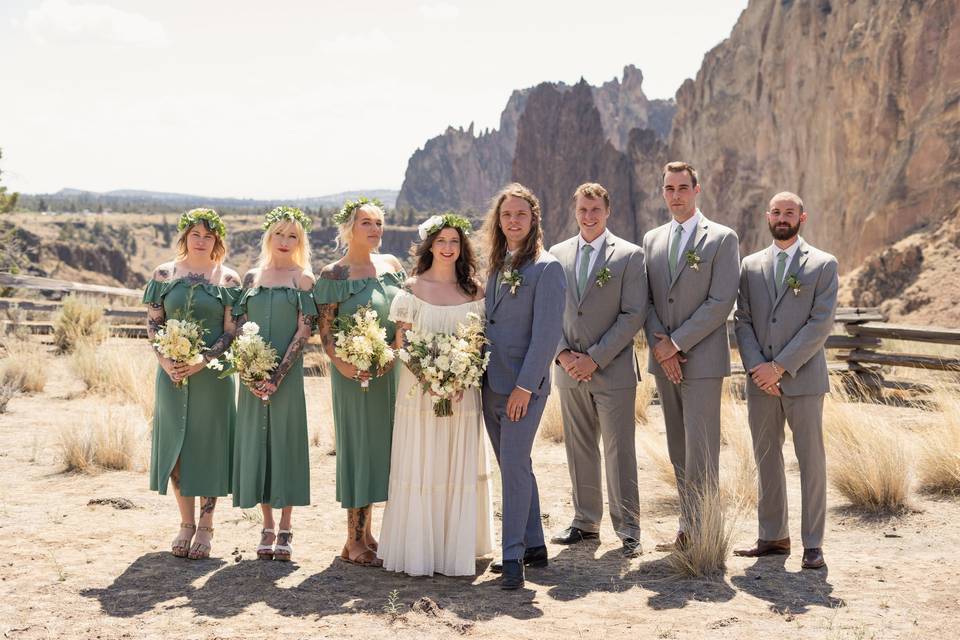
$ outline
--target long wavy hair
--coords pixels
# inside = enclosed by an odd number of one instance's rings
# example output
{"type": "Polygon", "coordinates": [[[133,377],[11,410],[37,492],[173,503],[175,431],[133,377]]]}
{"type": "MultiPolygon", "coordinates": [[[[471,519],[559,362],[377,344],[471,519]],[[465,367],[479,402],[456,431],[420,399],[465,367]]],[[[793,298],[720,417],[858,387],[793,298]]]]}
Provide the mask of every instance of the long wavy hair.
{"type": "Polygon", "coordinates": [[[476,275],[478,269],[476,255],[471,242],[461,228],[444,226],[411,248],[411,255],[417,262],[412,272],[415,276],[427,271],[433,264],[432,246],[443,229],[451,228],[457,231],[460,242],[460,253],[455,264],[455,270],[458,287],[472,299],[476,297],[479,287],[476,275]]]}
{"type": "Polygon", "coordinates": [[[308,274],[312,275],[311,262],[311,251],[308,235],[300,222],[293,220],[282,220],[275,223],[262,233],[261,248],[256,264],[259,273],[272,265],[273,254],[270,247],[270,238],[275,232],[286,233],[293,229],[298,238],[298,242],[291,255],[291,260],[308,274]]]}
{"type": "Polygon", "coordinates": [[[531,228],[522,246],[514,256],[511,265],[513,269],[518,269],[537,258],[543,250],[543,235],[541,225],[541,206],[539,200],[530,189],[518,183],[512,183],[507,185],[493,197],[489,211],[486,215],[483,231],[487,243],[488,259],[488,276],[503,271],[507,244],[506,238],[501,228],[499,218],[501,206],[507,198],[513,196],[523,199],[529,204],[532,215],[531,228]]]}

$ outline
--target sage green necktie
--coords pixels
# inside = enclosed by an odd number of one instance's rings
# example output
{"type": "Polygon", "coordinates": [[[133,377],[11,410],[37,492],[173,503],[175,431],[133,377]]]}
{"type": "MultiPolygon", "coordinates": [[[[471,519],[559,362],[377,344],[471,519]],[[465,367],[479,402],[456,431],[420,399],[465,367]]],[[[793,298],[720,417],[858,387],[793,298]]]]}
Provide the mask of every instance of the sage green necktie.
{"type": "Polygon", "coordinates": [[[669,261],[669,269],[671,280],[675,275],[678,267],[677,262],[682,239],[683,229],[681,225],[677,225],[672,242],[670,246],[668,259],[669,261]]]}
{"type": "Polygon", "coordinates": [[[783,287],[783,279],[785,270],[786,262],[788,255],[785,251],[780,251],[777,257],[777,261],[775,275],[776,290],[779,295],[783,287]]]}
{"type": "Polygon", "coordinates": [[[590,256],[593,250],[592,246],[586,243],[581,250],[580,264],[579,264],[577,281],[578,291],[578,295],[582,295],[585,289],[590,265],[590,256]]]}

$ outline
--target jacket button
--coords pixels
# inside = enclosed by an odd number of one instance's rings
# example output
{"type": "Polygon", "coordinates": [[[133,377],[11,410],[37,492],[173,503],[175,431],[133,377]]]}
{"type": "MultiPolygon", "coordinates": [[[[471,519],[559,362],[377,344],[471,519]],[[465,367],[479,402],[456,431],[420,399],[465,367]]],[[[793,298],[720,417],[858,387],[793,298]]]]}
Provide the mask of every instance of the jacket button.
{"type": "Polygon", "coordinates": [[[491,319],[490,322],[491,325],[495,324],[495,320],[491,319]]]}
{"type": "Polygon", "coordinates": [[[577,312],[578,316],[582,316],[583,315],[582,311],[577,310],[579,311],[577,312]]]}
{"type": "Polygon", "coordinates": [[[772,346],[770,345],[769,344],[767,348],[771,350],[772,350],[772,346]]]}
{"type": "Polygon", "coordinates": [[[776,323],[777,321],[776,317],[775,319],[774,317],[772,320],[772,323],[776,323]]]}
{"type": "Polygon", "coordinates": [[[669,303],[673,303],[674,301],[674,299],[673,298],[669,298],[668,301],[669,303]]]}
{"type": "Polygon", "coordinates": [[[666,328],[667,332],[670,332],[671,331],[671,327],[667,326],[666,328]]]}

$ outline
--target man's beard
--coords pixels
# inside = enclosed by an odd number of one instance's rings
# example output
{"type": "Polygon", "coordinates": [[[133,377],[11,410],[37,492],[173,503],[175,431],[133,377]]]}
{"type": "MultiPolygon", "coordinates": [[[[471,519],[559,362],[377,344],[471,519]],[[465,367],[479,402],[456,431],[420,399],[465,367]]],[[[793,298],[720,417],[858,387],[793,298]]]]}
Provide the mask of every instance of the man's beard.
{"type": "Polygon", "coordinates": [[[787,241],[799,234],[801,223],[798,222],[796,226],[788,226],[785,229],[783,226],[777,227],[784,223],[769,224],[769,228],[774,240],[787,241]]]}

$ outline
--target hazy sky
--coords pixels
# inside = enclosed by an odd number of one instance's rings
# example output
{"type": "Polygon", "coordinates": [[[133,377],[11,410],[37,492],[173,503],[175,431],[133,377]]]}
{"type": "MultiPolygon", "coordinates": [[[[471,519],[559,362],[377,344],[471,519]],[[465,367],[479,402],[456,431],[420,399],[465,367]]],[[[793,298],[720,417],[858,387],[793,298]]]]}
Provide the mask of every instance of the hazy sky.
{"type": "Polygon", "coordinates": [[[643,70],[648,98],[670,98],[685,78],[696,76],[704,53],[728,36],[747,0],[624,1],[510,0],[381,0],[364,2],[215,0],[1,0],[0,5],[0,143],[4,185],[30,194],[70,187],[97,190],[132,188],[237,197],[300,197],[361,188],[400,188],[409,155],[448,126],[496,127],[510,91],[548,81],[575,82],[582,76],[593,85],[621,76],[624,65],[633,64],[643,70]]]}

